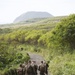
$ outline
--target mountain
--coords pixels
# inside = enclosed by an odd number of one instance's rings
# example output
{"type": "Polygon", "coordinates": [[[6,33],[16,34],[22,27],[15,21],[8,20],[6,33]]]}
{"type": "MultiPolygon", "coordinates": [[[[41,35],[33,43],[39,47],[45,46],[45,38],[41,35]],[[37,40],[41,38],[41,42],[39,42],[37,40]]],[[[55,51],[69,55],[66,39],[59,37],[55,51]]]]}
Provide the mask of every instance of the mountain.
{"type": "Polygon", "coordinates": [[[47,12],[40,12],[30,11],[32,12],[28,12],[21,15],[14,20],[14,23],[26,21],[26,20],[36,18],[46,18],[53,17],[53,15],[52,15],[47,12]]]}

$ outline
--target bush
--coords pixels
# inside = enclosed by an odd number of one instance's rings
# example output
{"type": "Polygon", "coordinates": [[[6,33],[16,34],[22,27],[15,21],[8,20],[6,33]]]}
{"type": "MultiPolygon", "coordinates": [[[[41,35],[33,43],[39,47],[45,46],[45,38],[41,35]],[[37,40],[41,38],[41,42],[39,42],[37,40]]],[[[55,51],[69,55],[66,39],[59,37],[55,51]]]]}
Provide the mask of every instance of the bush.
{"type": "Polygon", "coordinates": [[[70,15],[70,16],[64,19],[59,23],[58,24],[51,32],[51,36],[50,41],[51,42],[55,45],[57,44],[59,47],[62,46],[65,48],[65,47],[69,47],[73,49],[75,48],[75,15],[70,15]]]}

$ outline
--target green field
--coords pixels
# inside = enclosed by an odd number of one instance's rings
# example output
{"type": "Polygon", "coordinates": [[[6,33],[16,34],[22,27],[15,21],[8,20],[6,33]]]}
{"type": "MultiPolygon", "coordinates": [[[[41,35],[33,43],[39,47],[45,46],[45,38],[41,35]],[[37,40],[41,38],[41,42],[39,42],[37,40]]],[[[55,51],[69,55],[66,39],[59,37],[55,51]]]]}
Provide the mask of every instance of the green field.
{"type": "Polygon", "coordinates": [[[75,42],[75,15],[71,15],[69,16],[62,16],[50,18],[40,19],[33,19],[23,22],[14,24],[10,24],[0,25],[0,60],[1,58],[0,63],[0,73],[3,74],[6,72],[7,72],[11,69],[17,68],[19,64],[25,62],[23,61],[28,61],[29,57],[27,56],[27,52],[37,53],[42,55],[46,61],[49,61],[49,70],[51,75],[74,75],[75,73],[75,46],[74,48],[75,42]]]}

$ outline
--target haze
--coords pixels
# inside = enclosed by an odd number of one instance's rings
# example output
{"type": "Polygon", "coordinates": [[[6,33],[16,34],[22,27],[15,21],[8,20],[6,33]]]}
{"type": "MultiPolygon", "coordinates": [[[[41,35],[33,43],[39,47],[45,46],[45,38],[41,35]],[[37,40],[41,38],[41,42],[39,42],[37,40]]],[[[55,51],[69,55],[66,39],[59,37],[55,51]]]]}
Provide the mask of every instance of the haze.
{"type": "Polygon", "coordinates": [[[29,11],[43,11],[44,13],[44,11],[49,13],[55,16],[63,16],[73,14],[75,13],[75,0],[0,0],[0,24],[12,23],[16,17],[17,17],[22,14],[29,11]]]}

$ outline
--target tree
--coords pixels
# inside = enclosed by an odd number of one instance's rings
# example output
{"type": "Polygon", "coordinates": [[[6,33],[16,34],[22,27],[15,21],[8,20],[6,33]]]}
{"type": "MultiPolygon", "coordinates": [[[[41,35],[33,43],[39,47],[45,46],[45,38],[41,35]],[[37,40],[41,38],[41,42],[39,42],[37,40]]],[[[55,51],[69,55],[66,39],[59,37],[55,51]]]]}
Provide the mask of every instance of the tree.
{"type": "Polygon", "coordinates": [[[75,14],[71,15],[64,19],[59,23],[58,24],[51,32],[52,35],[51,36],[50,40],[51,42],[52,40],[53,44],[58,44],[60,46],[66,47],[66,46],[71,48],[74,49],[75,49],[75,14]]]}

